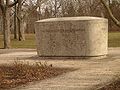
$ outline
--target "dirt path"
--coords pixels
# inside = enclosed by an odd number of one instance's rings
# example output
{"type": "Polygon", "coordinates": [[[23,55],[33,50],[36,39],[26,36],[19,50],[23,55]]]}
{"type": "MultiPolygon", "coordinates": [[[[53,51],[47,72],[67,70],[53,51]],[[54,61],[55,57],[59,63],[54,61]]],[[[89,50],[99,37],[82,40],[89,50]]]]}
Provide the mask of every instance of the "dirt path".
{"type": "Polygon", "coordinates": [[[32,49],[21,49],[15,50],[17,49],[7,50],[0,50],[0,62],[1,64],[6,63],[10,63],[14,61],[15,60],[20,60],[32,62],[34,63],[36,61],[46,62],[49,64],[53,64],[54,67],[61,67],[76,68],[77,70],[73,72],[67,73],[51,79],[44,80],[40,82],[34,82],[24,87],[23,86],[12,89],[10,90],[87,90],[91,89],[93,90],[102,86],[103,86],[111,81],[116,79],[117,77],[115,76],[119,76],[120,66],[120,48],[109,48],[109,53],[108,57],[103,59],[97,58],[88,59],[70,58],[68,59],[67,57],[66,59],[62,58],[41,58],[37,57],[37,55],[36,50],[32,49]]]}

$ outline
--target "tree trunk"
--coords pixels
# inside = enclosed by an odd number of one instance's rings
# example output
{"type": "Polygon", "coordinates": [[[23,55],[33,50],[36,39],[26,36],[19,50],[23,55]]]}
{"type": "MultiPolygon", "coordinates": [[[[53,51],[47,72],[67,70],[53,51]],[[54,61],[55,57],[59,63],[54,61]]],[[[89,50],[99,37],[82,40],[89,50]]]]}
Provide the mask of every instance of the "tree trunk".
{"type": "Polygon", "coordinates": [[[18,7],[17,12],[19,17],[18,18],[18,33],[19,41],[24,41],[25,39],[24,33],[24,29],[23,22],[24,24],[23,19],[21,13],[22,4],[21,6],[21,0],[19,0],[18,3],[18,7]]]}
{"type": "Polygon", "coordinates": [[[3,27],[4,41],[4,47],[5,49],[9,49],[10,47],[10,9],[6,9],[3,14],[3,27]]]}
{"type": "MultiPolygon", "coordinates": [[[[16,14],[17,10],[16,9],[16,4],[14,7],[15,10],[14,15],[14,39],[17,39],[17,23],[16,14]]],[[[15,1],[17,0],[13,0],[15,1]]]]}
{"type": "Polygon", "coordinates": [[[6,49],[10,48],[10,19],[11,7],[12,7],[19,2],[18,1],[18,0],[15,2],[11,4],[10,3],[11,0],[0,0],[0,8],[2,12],[3,22],[3,28],[4,42],[4,48],[6,49]]]}
{"type": "Polygon", "coordinates": [[[18,18],[18,29],[19,41],[24,41],[25,40],[24,31],[24,24],[23,20],[19,20],[18,18]]]}

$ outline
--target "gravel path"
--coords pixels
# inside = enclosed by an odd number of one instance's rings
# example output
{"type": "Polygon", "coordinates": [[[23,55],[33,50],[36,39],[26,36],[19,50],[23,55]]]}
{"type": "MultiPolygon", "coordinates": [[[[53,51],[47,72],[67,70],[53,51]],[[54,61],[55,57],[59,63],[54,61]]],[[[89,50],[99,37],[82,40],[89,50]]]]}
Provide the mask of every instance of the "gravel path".
{"type": "Polygon", "coordinates": [[[29,83],[29,84],[25,86],[21,86],[10,90],[91,90],[89,89],[95,90],[98,88],[103,86],[116,79],[120,75],[119,70],[120,72],[120,48],[109,48],[109,53],[108,57],[104,58],[93,58],[89,59],[71,58],[43,58],[37,57],[37,55],[36,50],[32,49],[15,49],[5,50],[1,49],[0,52],[0,62],[1,64],[6,63],[10,63],[14,61],[15,60],[19,60],[28,61],[32,63],[39,61],[43,62],[47,62],[49,64],[53,64],[53,67],[70,68],[75,68],[78,70],[71,72],[67,73],[56,77],[38,82],[29,83]]]}

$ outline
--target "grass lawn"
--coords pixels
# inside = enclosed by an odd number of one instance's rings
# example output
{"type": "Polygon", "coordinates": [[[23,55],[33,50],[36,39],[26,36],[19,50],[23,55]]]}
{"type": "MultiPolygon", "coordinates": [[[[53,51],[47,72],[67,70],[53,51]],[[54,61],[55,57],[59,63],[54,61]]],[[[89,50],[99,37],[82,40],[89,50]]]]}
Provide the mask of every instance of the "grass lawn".
{"type": "MultiPolygon", "coordinates": [[[[35,34],[27,34],[25,35],[26,39],[25,41],[20,41],[13,39],[13,36],[11,36],[11,48],[35,48],[36,46],[35,38],[35,34]]],[[[0,35],[0,48],[3,48],[3,37],[4,36],[0,35]]]]}
{"type": "MultiPolygon", "coordinates": [[[[11,37],[11,44],[12,48],[35,48],[36,46],[35,38],[35,34],[26,34],[26,40],[24,41],[22,41],[14,40],[12,35],[11,37]]],[[[109,32],[109,41],[108,39],[109,43],[109,47],[120,47],[120,32],[109,32]]],[[[4,36],[0,35],[0,48],[3,48],[3,37],[4,36]]]]}
{"type": "Polygon", "coordinates": [[[120,47],[120,32],[109,32],[109,41],[108,39],[109,43],[109,47],[120,47]]]}

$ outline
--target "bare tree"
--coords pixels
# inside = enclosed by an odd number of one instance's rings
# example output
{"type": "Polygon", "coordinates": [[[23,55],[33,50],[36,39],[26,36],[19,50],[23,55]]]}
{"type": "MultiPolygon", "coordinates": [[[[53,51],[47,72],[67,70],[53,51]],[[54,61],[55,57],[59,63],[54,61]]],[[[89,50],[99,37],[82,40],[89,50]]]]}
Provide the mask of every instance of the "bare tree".
{"type": "Polygon", "coordinates": [[[77,14],[79,16],[85,16],[83,15],[88,16],[101,16],[101,14],[100,14],[102,11],[101,3],[100,0],[76,0],[77,6],[76,4],[77,14]]]}
{"type": "Polygon", "coordinates": [[[44,15],[45,13],[44,18],[49,18],[50,16],[50,12],[48,8],[46,7],[45,11],[44,15]]]}
{"type": "Polygon", "coordinates": [[[22,1],[24,0],[18,0],[18,4],[17,11],[18,15],[17,13],[18,17],[17,19],[18,21],[18,35],[19,41],[24,41],[25,40],[24,31],[24,21],[22,13],[22,1]]]}
{"type": "Polygon", "coordinates": [[[59,17],[60,16],[60,12],[61,4],[60,2],[63,0],[49,0],[41,7],[44,9],[44,13],[46,10],[46,6],[48,10],[50,15],[52,16],[50,17],[59,17]]]}
{"type": "MultiPolygon", "coordinates": [[[[15,4],[14,7],[14,39],[17,39],[17,8],[15,4]]],[[[16,0],[13,1],[16,2],[16,0]]]]}
{"type": "Polygon", "coordinates": [[[66,14],[67,12],[67,16],[72,17],[76,15],[76,11],[75,10],[72,2],[70,2],[69,4],[68,2],[68,7],[66,11],[67,11],[66,14]]]}
{"type": "Polygon", "coordinates": [[[10,1],[11,0],[0,0],[0,7],[2,12],[3,22],[3,27],[4,41],[4,48],[10,48],[10,19],[11,7],[13,7],[16,3],[17,5],[18,0],[15,2],[11,4],[10,1]]]}
{"type": "Polygon", "coordinates": [[[33,12],[38,10],[36,9],[42,5],[40,4],[42,4],[48,0],[35,0],[37,1],[31,0],[19,0],[18,3],[17,11],[18,25],[18,33],[19,41],[24,41],[25,39],[25,35],[24,35],[26,27],[26,20],[29,16],[30,15],[33,13],[35,13],[33,12]]]}
{"type": "Polygon", "coordinates": [[[107,11],[109,15],[115,24],[120,27],[120,21],[115,18],[110,8],[105,1],[106,0],[101,0],[102,5],[103,4],[107,11]]]}

